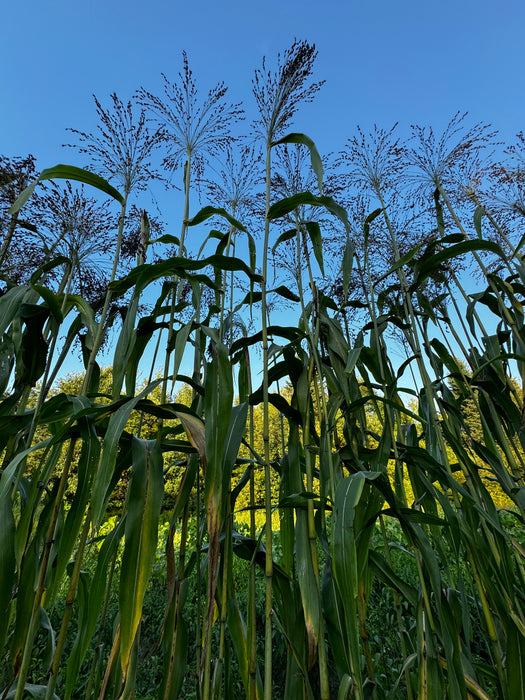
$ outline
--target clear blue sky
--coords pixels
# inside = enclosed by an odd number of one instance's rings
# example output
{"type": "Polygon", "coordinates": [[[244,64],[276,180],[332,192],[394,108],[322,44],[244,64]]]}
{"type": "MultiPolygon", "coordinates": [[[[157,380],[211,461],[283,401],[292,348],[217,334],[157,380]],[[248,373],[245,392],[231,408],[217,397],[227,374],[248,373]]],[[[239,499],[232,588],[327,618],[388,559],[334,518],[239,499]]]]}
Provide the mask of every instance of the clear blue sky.
{"type": "Polygon", "coordinates": [[[0,143],[0,153],[9,157],[34,153],[40,168],[78,159],[73,151],[62,149],[68,125],[89,132],[96,126],[92,92],[104,103],[113,90],[126,101],[140,85],[159,93],[161,70],[174,79],[181,66],[181,50],[187,50],[197,82],[203,91],[224,79],[229,86],[232,100],[243,100],[252,116],[251,78],[263,55],[271,58],[290,45],[295,36],[314,42],[320,50],[315,78],[327,81],[315,104],[302,109],[294,126],[315,139],[321,153],[339,150],[358,124],[367,131],[374,123],[387,128],[397,121],[406,129],[413,122],[440,130],[457,110],[470,112],[472,122],[491,122],[507,140],[524,127],[525,7],[524,0],[443,0],[438,3],[422,0],[327,0],[323,3],[306,0],[238,0],[202,0],[195,3],[157,0],[117,2],[110,0],[29,0],[24,3],[5,2],[2,9],[0,143]]]}
{"type": "Polygon", "coordinates": [[[24,3],[5,2],[2,10],[0,154],[10,157],[35,154],[39,170],[62,162],[85,166],[81,155],[61,145],[70,140],[66,127],[92,132],[97,128],[93,92],[105,106],[112,91],[126,102],[141,85],[155,94],[161,93],[161,71],[174,81],[181,67],[181,51],[186,50],[198,85],[203,94],[222,79],[230,86],[230,101],[244,101],[249,123],[255,115],[250,81],[265,54],[274,66],[274,58],[297,38],[316,43],[319,53],[314,79],[327,81],[314,103],[300,108],[293,128],[314,138],[321,154],[341,150],[358,125],[366,132],[376,124],[387,129],[399,122],[401,136],[408,135],[410,125],[431,126],[439,133],[457,111],[469,112],[468,124],[491,123],[507,143],[525,127],[524,71],[525,67],[525,0],[386,0],[325,0],[324,4],[310,0],[202,0],[195,3],[159,0],[116,2],[112,0],[29,0],[24,3]]]}

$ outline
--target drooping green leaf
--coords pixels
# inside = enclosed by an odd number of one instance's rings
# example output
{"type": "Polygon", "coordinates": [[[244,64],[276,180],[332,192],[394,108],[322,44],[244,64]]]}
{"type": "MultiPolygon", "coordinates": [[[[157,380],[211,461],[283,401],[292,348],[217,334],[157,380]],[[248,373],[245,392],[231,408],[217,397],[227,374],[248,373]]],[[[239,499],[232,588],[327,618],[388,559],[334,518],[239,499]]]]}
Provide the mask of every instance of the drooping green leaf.
{"type": "Polygon", "coordinates": [[[230,421],[224,445],[224,457],[222,467],[223,488],[229,489],[233,467],[238,456],[241,443],[244,435],[249,405],[247,400],[243,403],[237,405],[232,408],[230,421]]]}
{"type": "Polygon", "coordinates": [[[345,301],[347,300],[349,285],[353,267],[353,261],[355,253],[355,244],[348,238],[345,246],[342,263],[343,292],[345,301]]]}
{"type": "Polygon", "coordinates": [[[182,257],[173,257],[158,263],[138,266],[131,271],[126,277],[111,284],[110,289],[116,297],[122,295],[131,288],[136,288],[137,292],[156,280],[175,275],[181,278],[205,284],[212,289],[217,290],[217,285],[206,275],[192,273],[211,265],[220,269],[245,272],[255,283],[262,278],[240,259],[226,256],[212,256],[200,260],[192,260],[182,257]]]}
{"type": "Polygon", "coordinates": [[[324,276],[324,267],[322,247],[322,238],[321,229],[318,223],[313,221],[308,221],[303,223],[310,237],[314,253],[321,272],[324,276]]]}
{"type": "Polygon", "coordinates": [[[272,143],[272,147],[282,144],[286,144],[291,143],[304,145],[309,148],[312,168],[317,178],[319,191],[322,195],[323,166],[321,158],[313,140],[304,134],[302,133],[291,133],[272,143]]]}
{"type": "Polygon", "coordinates": [[[365,247],[368,243],[370,231],[370,224],[383,212],[383,208],[377,208],[368,215],[365,220],[363,226],[363,232],[365,247]]]}
{"type": "Polygon", "coordinates": [[[346,210],[335,202],[332,197],[322,196],[315,196],[309,192],[303,192],[291,196],[274,203],[270,208],[268,214],[269,221],[285,216],[300,206],[305,205],[316,207],[322,207],[326,209],[340,220],[343,224],[348,233],[350,233],[350,226],[346,210]]]}
{"type": "Polygon", "coordinates": [[[421,244],[416,246],[409,251],[404,255],[397,260],[384,275],[379,278],[378,283],[382,281],[395,272],[410,262],[414,257],[418,251],[421,247],[421,244]]]}
{"type": "Polygon", "coordinates": [[[23,301],[30,288],[26,286],[16,286],[8,290],[5,294],[0,297],[0,337],[3,336],[12,321],[18,314],[23,301]]]}
{"type": "Polygon", "coordinates": [[[483,206],[478,206],[475,211],[473,217],[475,229],[478,236],[478,238],[482,239],[482,227],[481,225],[482,219],[485,214],[485,210],[483,206]]]}
{"type": "Polygon", "coordinates": [[[158,238],[150,240],[150,244],[161,243],[169,245],[173,245],[180,246],[180,240],[178,237],[171,234],[164,234],[158,238]]]}
{"type": "Polygon", "coordinates": [[[293,228],[286,231],[279,235],[276,241],[272,247],[272,251],[275,252],[275,251],[281,243],[291,240],[297,236],[297,229],[293,228]]]}
{"type": "Polygon", "coordinates": [[[294,302],[300,302],[300,297],[293,292],[287,287],[282,285],[272,290],[269,290],[269,294],[271,292],[279,294],[282,297],[294,302]]]}
{"type": "Polygon", "coordinates": [[[188,226],[194,226],[203,222],[213,216],[220,216],[228,221],[232,226],[241,231],[247,232],[246,228],[237,220],[228,213],[225,209],[211,206],[204,206],[194,217],[184,222],[188,226]]]}
{"type": "Polygon", "coordinates": [[[175,415],[182,423],[192,446],[197,450],[204,470],[206,470],[206,454],[205,431],[204,423],[199,417],[194,415],[189,412],[176,411],[175,415]]]}
{"type": "Polygon", "coordinates": [[[101,191],[117,200],[121,205],[125,201],[120,193],[105,180],[101,177],[89,171],[73,166],[60,164],[50,168],[43,170],[39,177],[22,192],[9,210],[9,214],[14,214],[20,210],[27,202],[32,195],[35,188],[38,183],[44,180],[59,179],[64,179],[78,181],[89,185],[101,191]]]}
{"type": "Polygon", "coordinates": [[[448,247],[430,256],[425,256],[417,262],[414,271],[414,280],[411,285],[409,291],[413,292],[425,283],[430,276],[438,271],[440,267],[446,262],[466,253],[476,251],[485,251],[494,253],[504,260],[505,257],[500,247],[496,243],[475,239],[477,240],[468,240],[448,247]]]}
{"type": "Polygon", "coordinates": [[[31,285],[35,285],[38,280],[42,276],[51,270],[61,265],[66,264],[70,262],[68,258],[64,256],[59,256],[46,262],[41,266],[32,274],[30,279],[31,285]]]}

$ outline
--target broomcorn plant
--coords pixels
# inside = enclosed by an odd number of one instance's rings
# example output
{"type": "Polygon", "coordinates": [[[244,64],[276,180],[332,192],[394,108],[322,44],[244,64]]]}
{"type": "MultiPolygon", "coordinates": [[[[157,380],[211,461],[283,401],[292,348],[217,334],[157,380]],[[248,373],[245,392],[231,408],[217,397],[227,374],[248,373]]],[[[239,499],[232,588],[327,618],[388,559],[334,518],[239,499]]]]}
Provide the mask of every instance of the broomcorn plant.
{"type": "MultiPolygon", "coordinates": [[[[139,90],[145,112],[136,123],[129,108],[115,98],[112,112],[97,105],[102,130],[96,135],[75,132],[97,171],[112,177],[119,190],[95,173],[64,165],[43,171],[37,181],[64,178],[93,186],[119,203],[121,218],[105,302],[127,308],[108,382],[97,374],[102,335],[109,325],[109,305],[101,318],[56,245],[49,260],[22,280],[8,279],[0,301],[0,631],[2,700],[158,697],[167,700],[188,697],[305,700],[384,698],[522,699],[525,682],[525,433],[523,427],[524,327],[521,246],[521,137],[499,170],[484,169],[482,127],[460,134],[458,116],[442,140],[399,142],[392,130],[351,138],[337,168],[345,170],[333,187],[323,186],[323,162],[309,137],[287,131],[299,105],[313,98],[321,85],[311,80],[316,51],[308,42],[296,41],[270,71],[265,60],[252,85],[259,116],[254,127],[265,143],[264,208],[253,206],[262,163],[256,150],[242,150],[238,160],[229,130],[237,108],[227,106],[221,84],[200,104],[186,56],[178,82],[165,85],[167,102],[139,90]],[[186,166],[181,238],[162,236],[154,245],[176,244],[177,254],[149,262],[150,220],[142,210],[135,266],[120,279],[126,205],[152,173],[148,158],[154,145],[162,146],[167,167],[186,166]],[[84,378],[50,387],[53,371],[81,334],[88,366],[84,378]],[[168,328],[170,336],[158,378],[138,386],[138,370],[150,341],[168,328]],[[270,323],[271,294],[298,305],[297,320],[281,327],[270,323]],[[189,219],[189,194],[197,176],[206,182],[209,204],[189,219]],[[271,290],[271,253],[289,262],[293,273],[271,290]],[[226,162],[217,182],[197,167],[226,152],[226,162]],[[187,344],[194,346],[193,378],[183,374],[187,344]],[[256,348],[262,344],[262,381],[254,387],[256,348]],[[193,252],[188,228],[209,228],[193,252]],[[176,380],[186,385],[178,396],[169,396],[167,386],[176,380]],[[155,119],[161,131],[147,138],[146,118],[155,119]],[[476,268],[478,287],[470,291],[464,276],[476,268]],[[254,476],[264,470],[264,487],[254,476]],[[265,229],[260,242],[252,231],[265,229]]],[[[2,216],[4,237],[17,216],[4,260],[14,254],[17,226],[32,223],[36,206],[19,213],[35,188],[35,181],[2,216]]],[[[92,210],[67,187],[64,201],[52,185],[53,199],[43,217],[92,210]]],[[[94,229],[105,242],[105,217],[93,217],[94,229]]]]}
{"type": "Polygon", "coordinates": [[[256,70],[253,82],[253,92],[257,105],[259,116],[254,126],[264,140],[265,148],[265,218],[263,247],[261,301],[263,368],[263,428],[265,476],[266,530],[265,538],[266,556],[265,658],[265,700],[272,698],[272,627],[271,623],[272,601],[272,579],[273,571],[271,517],[271,486],[269,440],[269,419],[268,404],[269,382],[268,372],[269,360],[267,282],[268,284],[268,253],[270,240],[271,162],[272,147],[288,127],[300,103],[311,101],[321,87],[321,83],[310,82],[316,54],[315,46],[305,41],[295,41],[291,48],[286,51],[283,57],[279,56],[276,72],[268,69],[264,58],[261,70],[256,70]]]}

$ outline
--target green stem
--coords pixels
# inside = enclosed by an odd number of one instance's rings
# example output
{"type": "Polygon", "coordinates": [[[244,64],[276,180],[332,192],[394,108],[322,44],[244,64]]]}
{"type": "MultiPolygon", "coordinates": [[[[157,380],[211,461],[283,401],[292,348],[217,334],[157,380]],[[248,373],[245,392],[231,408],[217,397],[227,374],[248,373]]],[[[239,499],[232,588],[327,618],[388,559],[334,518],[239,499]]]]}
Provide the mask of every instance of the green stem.
{"type": "Polygon", "coordinates": [[[119,220],[116,245],[112,269],[99,322],[87,365],[86,372],[81,390],[80,395],[86,395],[90,384],[95,365],[96,357],[102,343],[106,329],[105,326],[109,309],[112,299],[112,293],[109,286],[115,279],[120,257],[120,253],[124,228],[127,204],[127,195],[125,195],[122,205],[121,212],[119,220]]]}
{"type": "Polygon", "coordinates": [[[38,627],[39,611],[45,586],[45,582],[51,550],[54,540],[54,534],[67,483],[70,468],[75,448],[76,440],[72,439],[70,443],[66,456],[53,509],[51,520],[48,528],[37,588],[35,592],[32,612],[25,643],[18,679],[18,683],[14,700],[22,700],[28,671],[32,656],[33,641],[38,627]]]}
{"type": "Polygon", "coordinates": [[[8,229],[0,250],[0,266],[2,266],[8,252],[9,247],[11,243],[18,220],[18,212],[12,215],[9,222],[8,229]]]}
{"type": "Polygon", "coordinates": [[[269,437],[269,403],[268,399],[269,385],[268,369],[269,365],[268,340],[268,317],[267,294],[268,258],[270,223],[268,216],[270,205],[271,167],[271,141],[267,140],[265,176],[266,180],[265,203],[265,224],[263,248],[262,280],[261,284],[262,302],[262,338],[263,360],[263,435],[265,474],[265,513],[266,517],[265,530],[266,561],[265,568],[266,591],[265,596],[265,661],[264,700],[272,700],[272,585],[273,577],[271,483],[269,437]]]}
{"type": "Polygon", "coordinates": [[[88,511],[85,520],[78,547],[70,583],[66,597],[66,602],[65,609],[57,642],[51,666],[51,672],[47,687],[45,700],[53,700],[54,691],[60,667],[60,664],[70,619],[71,617],[78,587],[85,546],[86,544],[91,522],[90,511],[88,511]]]}
{"type": "MultiPolygon", "coordinates": [[[[314,297],[313,301],[314,315],[313,321],[315,328],[311,328],[308,320],[304,303],[304,292],[302,283],[301,244],[301,227],[296,215],[297,278],[298,288],[302,311],[303,325],[308,334],[311,348],[311,356],[309,365],[307,387],[312,387],[315,367],[322,373],[322,366],[317,353],[319,334],[319,314],[316,308],[316,288],[310,264],[307,247],[305,245],[305,254],[310,280],[310,286],[314,297]]],[[[322,608],[320,586],[320,580],[316,541],[315,515],[313,506],[313,502],[310,498],[307,502],[307,515],[309,546],[312,566],[316,582],[320,610],[322,608]]],[[[321,700],[329,700],[329,684],[326,651],[324,636],[324,617],[319,615],[319,628],[316,632],[318,649],[320,681],[321,700]]],[[[309,418],[311,399],[311,395],[309,390],[305,414],[305,423],[303,429],[306,480],[306,490],[311,493],[314,489],[313,472],[312,456],[310,446],[310,423],[309,418]]],[[[335,486],[332,479],[332,495],[335,495],[335,486]]]]}

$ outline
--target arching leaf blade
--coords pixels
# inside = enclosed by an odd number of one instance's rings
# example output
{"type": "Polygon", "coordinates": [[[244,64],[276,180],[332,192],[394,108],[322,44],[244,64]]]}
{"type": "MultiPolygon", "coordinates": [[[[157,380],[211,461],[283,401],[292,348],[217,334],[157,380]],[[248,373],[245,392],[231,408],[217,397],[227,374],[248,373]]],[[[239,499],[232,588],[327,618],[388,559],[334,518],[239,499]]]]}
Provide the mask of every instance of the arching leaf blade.
{"type": "Polygon", "coordinates": [[[115,199],[121,204],[125,201],[120,193],[104,179],[98,175],[89,171],[73,166],[59,164],[44,170],[37,179],[26,188],[19,196],[9,210],[11,215],[16,213],[25,205],[32,195],[35,188],[38,183],[45,180],[58,179],[64,179],[77,181],[91,186],[101,191],[115,199]]]}

